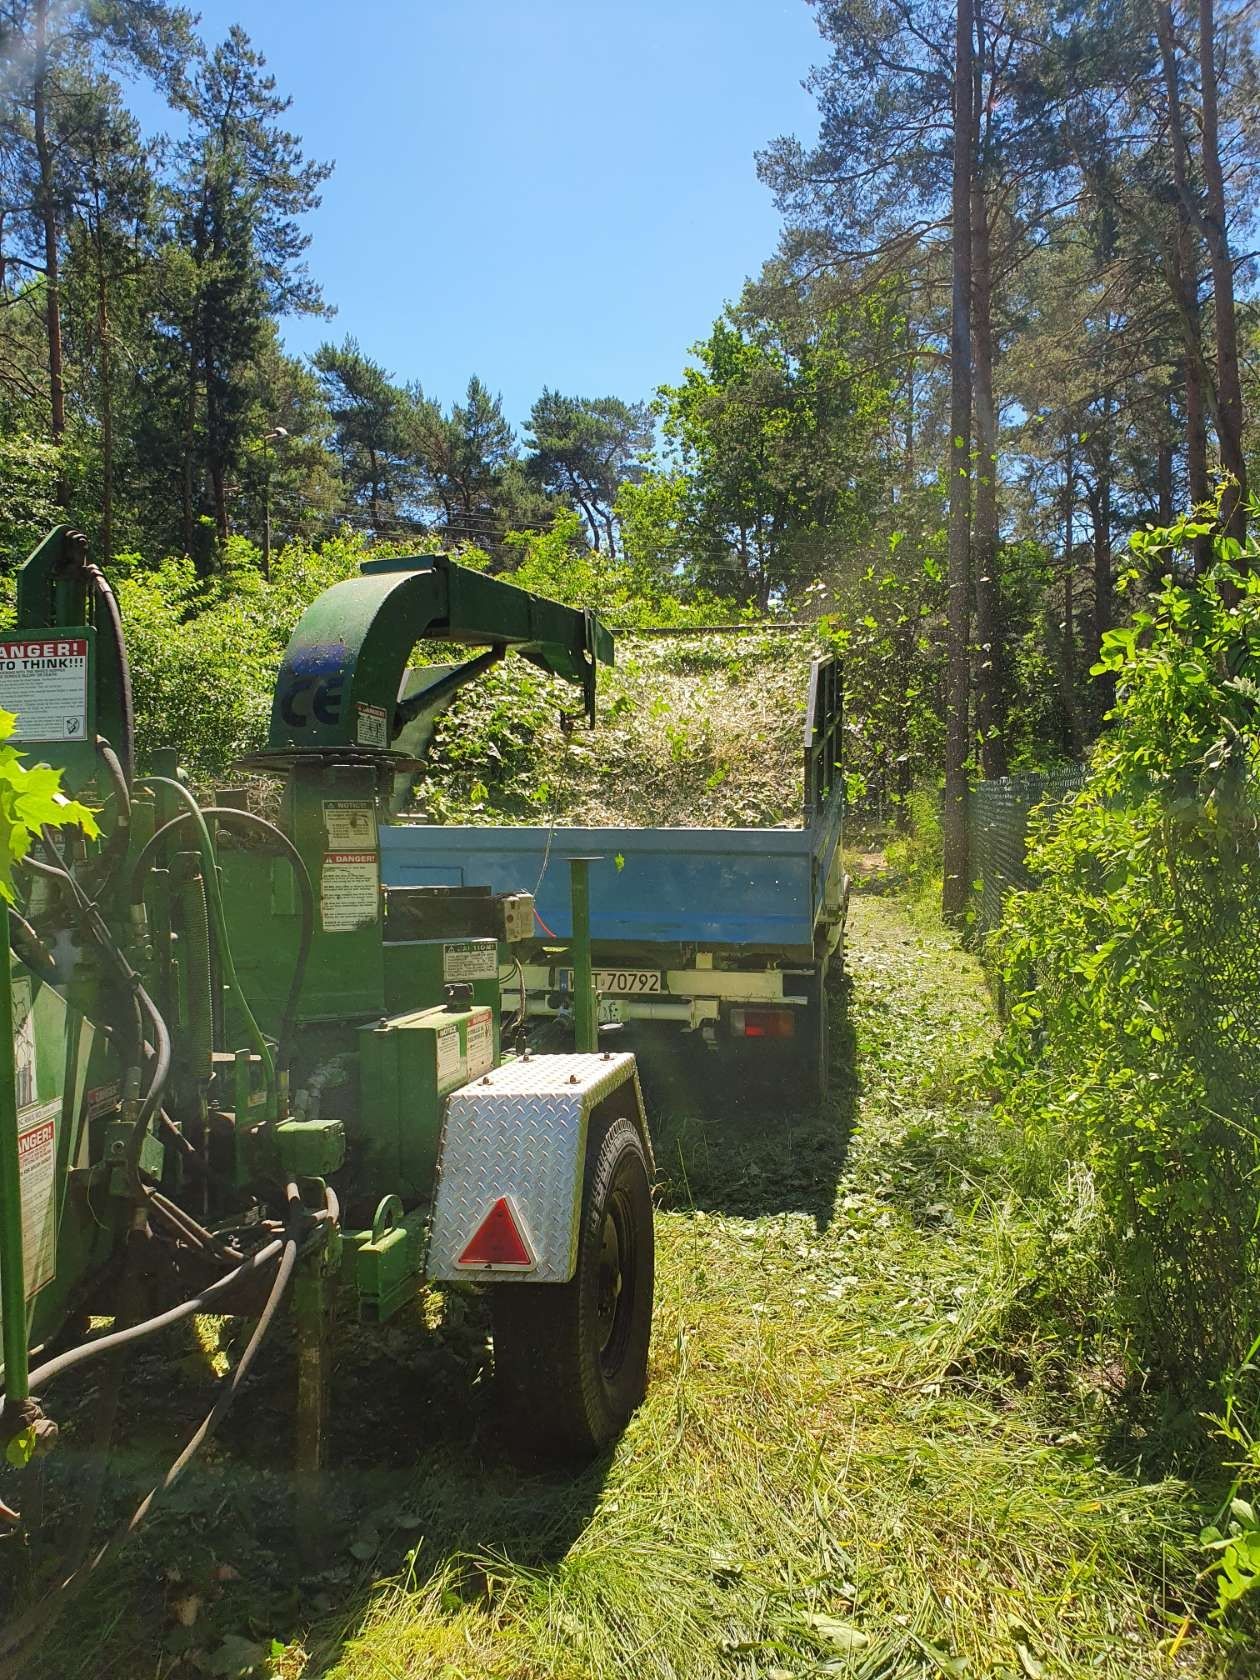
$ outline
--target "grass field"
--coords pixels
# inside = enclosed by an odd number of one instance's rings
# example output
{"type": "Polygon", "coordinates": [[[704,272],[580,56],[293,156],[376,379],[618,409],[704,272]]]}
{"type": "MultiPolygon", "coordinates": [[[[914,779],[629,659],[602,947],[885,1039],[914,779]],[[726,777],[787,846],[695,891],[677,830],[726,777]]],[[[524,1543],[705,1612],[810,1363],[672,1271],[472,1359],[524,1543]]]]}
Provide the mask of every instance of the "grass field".
{"type": "MultiPolygon", "coordinates": [[[[988,1001],[975,964],[891,899],[867,892],[854,901],[848,987],[834,996],[836,1093],[823,1115],[784,1114],[774,1103],[692,1102],[682,1070],[657,1081],[659,1294],[649,1398],[612,1456],[574,1481],[514,1463],[496,1433],[485,1378],[484,1326],[474,1311],[429,1301],[426,1322],[350,1340],[338,1385],[324,1565],[314,1571],[296,1562],[286,1528],[284,1349],[264,1371],[227,1440],[167,1515],[67,1619],[38,1672],[73,1680],[257,1673],[356,1680],[623,1677],[689,1680],[961,1675],[1020,1680],[1067,1676],[1246,1676],[1250,1657],[1204,1632],[1194,1591],[1204,1494],[1142,1468],[1143,1443],[1103,1378],[1057,1342],[1025,1305],[1042,1252],[1032,1224],[1006,1194],[1000,1149],[972,1073],[992,1033],[988,1001]]],[[[139,1487],[180,1404],[166,1378],[166,1407],[138,1413],[115,1497],[139,1487]]]]}

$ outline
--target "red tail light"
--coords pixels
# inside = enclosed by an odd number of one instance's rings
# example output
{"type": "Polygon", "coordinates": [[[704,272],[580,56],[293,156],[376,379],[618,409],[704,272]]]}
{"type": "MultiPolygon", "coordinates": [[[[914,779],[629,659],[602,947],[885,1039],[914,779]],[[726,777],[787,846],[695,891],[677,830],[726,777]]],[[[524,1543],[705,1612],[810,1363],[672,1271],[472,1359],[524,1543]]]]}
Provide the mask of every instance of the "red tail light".
{"type": "Polygon", "coordinates": [[[730,1031],[736,1037],[787,1039],[795,1037],[795,1020],[794,1011],[790,1009],[733,1009],[730,1014],[730,1031]]]}
{"type": "Polygon", "coordinates": [[[492,1206],[459,1258],[457,1264],[471,1268],[493,1266],[527,1269],[536,1263],[509,1198],[501,1196],[492,1206]]]}

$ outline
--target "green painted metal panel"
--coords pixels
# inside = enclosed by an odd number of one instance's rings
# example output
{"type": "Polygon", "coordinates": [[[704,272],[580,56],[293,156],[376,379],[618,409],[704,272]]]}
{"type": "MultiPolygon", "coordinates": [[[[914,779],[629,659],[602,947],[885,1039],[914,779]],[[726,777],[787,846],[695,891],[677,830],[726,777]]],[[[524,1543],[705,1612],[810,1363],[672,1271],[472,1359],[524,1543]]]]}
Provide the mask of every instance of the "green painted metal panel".
{"type": "Polygon", "coordinates": [[[360,1094],[354,1173],[356,1189],[362,1194],[398,1193],[408,1199],[427,1198],[431,1192],[441,1127],[443,1098],[452,1090],[489,1069],[494,1060],[493,1010],[478,1005],[469,1010],[434,1008],[388,1018],[359,1032],[360,1094]]]}
{"type": "Polygon", "coordinates": [[[337,750],[388,752],[407,719],[397,706],[408,658],[419,639],[434,638],[513,649],[548,670],[593,692],[595,664],[613,661],[613,639],[592,614],[566,607],[451,563],[442,555],[401,562],[368,562],[360,576],[331,587],[307,609],[290,640],[276,685],[268,750],[280,754],[337,750]]]}

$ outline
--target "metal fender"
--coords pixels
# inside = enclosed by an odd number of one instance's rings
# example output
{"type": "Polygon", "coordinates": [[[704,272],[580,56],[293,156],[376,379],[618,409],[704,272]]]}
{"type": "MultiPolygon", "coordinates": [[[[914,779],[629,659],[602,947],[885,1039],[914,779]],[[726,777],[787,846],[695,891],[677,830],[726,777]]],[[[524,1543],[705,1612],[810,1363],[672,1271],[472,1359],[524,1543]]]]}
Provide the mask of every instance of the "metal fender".
{"type": "Polygon", "coordinates": [[[562,1283],[572,1278],[576,1264],[586,1143],[592,1115],[610,1112],[630,1118],[640,1130],[651,1162],[651,1151],[634,1055],[626,1053],[527,1056],[504,1064],[449,1095],[441,1137],[426,1272],[435,1281],[562,1283]],[[502,1261],[483,1263],[487,1242],[473,1243],[481,1232],[498,1232],[502,1261]]]}

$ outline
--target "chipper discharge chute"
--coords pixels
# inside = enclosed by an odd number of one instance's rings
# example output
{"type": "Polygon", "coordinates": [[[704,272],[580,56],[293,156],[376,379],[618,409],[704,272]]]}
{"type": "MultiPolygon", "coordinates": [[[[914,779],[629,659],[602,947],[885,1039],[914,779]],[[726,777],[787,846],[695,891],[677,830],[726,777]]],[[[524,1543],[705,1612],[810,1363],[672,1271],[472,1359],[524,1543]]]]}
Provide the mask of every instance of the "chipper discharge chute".
{"type": "Polygon", "coordinates": [[[46,829],[16,872],[19,902],[10,915],[14,1077],[0,1073],[0,1254],[5,1389],[0,1434],[17,1458],[52,1441],[59,1374],[195,1312],[262,1314],[246,1360],[285,1299],[296,1317],[297,1467],[313,1472],[323,1453],[329,1305],[340,1285],[354,1295],[360,1320],[381,1323],[414,1297],[419,1278],[480,1285],[490,1294],[497,1379],[522,1438],[568,1456],[591,1455],[617,1434],[644,1393],[653,1278],[650,1149],[634,1060],[629,1054],[504,1052],[499,985],[535,932],[529,893],[381,884],[379,836],[437,708],[461,685],[512,651],[583,688],[591,712],[597,663],[612,660],[612,638],[592,617],[433,557],[371,562],[315,601],[294,630],[276,685],[268,748],[251,762],[280,784],[278,811],[263,818],[237,789],[197,798],[171,755],[141,775],[134,764],[128,660],[117,605],[83,538],[63,527],[47,538],[19,573],[17,625],[0,640],[0,706],[17,714],[18,749],[62,773],[64,792],[97,810],[100,839],[46,829]],[[421,638],[479,648],[460,664],[408,668],[421,638]],[[88,1318],[114,1318],[114,1327],[84,1335],[88,1318]]]}

